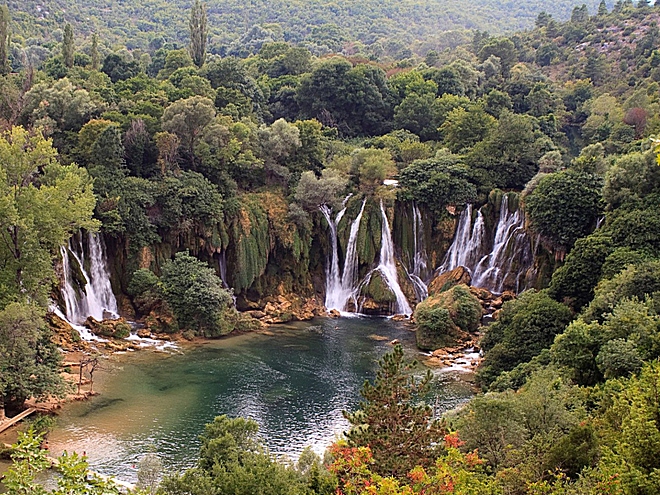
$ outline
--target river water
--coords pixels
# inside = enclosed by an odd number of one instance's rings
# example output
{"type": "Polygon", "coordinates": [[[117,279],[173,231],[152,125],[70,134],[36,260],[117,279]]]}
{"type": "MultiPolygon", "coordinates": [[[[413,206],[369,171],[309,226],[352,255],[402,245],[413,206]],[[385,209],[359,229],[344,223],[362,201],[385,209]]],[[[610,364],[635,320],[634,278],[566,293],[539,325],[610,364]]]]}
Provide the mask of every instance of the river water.
{"type": "MultiPolygon", "coordinates": [[[[249,417],[258,422],[263,439],[271,451],[294,459],[308,444],[320,454],[347,425],[340,411],[355,409],[360,401],[359,391],[365,379],[373,379],[379,358],[391,348],[389,340],[396,339],[402,342],[409,358],[419,356],[414,346],[414,334],[403,324],[383,319],[343,318],[335,320],[328,319],[273,328],[272,335],[249,334],[180,349],[180,353],[168,354],[145,351],[112,356],[95,375],[96,386],[102,393],[89,401],[67,405],[60,414],[56,428],[49,437],[52,453],[58,454],[65,450],[87,454],[92,470],[131,482],[136,481],[137,463],[146,452],[155,452],[162,458],[168,472],[185,469],[194,463],[204,425],[220,414],[249,417]]],[[[434,383],[435,406],[439,412],[456,407],[472,395],[471,386],[460,373],[436,371],[434,383]]]]}

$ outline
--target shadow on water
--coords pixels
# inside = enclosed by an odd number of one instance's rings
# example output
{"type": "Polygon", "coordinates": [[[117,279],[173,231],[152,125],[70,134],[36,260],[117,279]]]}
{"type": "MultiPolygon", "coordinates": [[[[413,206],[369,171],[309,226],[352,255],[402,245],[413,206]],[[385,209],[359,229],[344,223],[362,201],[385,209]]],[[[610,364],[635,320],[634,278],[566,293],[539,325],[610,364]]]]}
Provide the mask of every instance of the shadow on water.
{"type": "MultiPolygon", "coordinates": [[[[384,319],[345,318],[275,327],[271,335],[249,334],[184,349],[183,354],[169,355],[147,352],[112,357],[114,365],[95,380],[102,395],[86,403],[71,404],[63,410],[50,442],[52,451],[74,450],[87,453],[92,469],[128,481],[136,480],[135,466],[144,453],[155,450],[163,459],[168,470],[181,470],[194,464],[204,425],[220,414],[249,417],[259,422],[260,434],[272,452],[296,458],[307,444],[320,454],[347,425],[340,411],[356,409],[360,399],[359,391],[364,381],[373,378],[378,359],[392,347],[388,342],[396,338],[403,344],[409,358],[418,357],[413,332],[403,324],[384,319]]],[[[472,395],[471,385],[451,373],[437,374],[434,392],[438,410],[454,408],[472,395]]]]}

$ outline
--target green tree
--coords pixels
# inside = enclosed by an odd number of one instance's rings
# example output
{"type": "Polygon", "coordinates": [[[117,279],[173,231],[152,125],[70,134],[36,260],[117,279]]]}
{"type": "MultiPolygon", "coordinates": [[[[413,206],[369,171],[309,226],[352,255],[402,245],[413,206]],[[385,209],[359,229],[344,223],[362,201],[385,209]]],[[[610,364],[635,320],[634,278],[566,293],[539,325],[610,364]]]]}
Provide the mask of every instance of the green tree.
{"type": "Polygon", "coordinates": [[[95,229],[99,223],[91,218],[95,203],[90,178],[86,171],[73,164],[64,167],[57,162],[57,153],[50,140],[46,140],[39,131],[28,131],[20,127],[16,127],[0,135],[0,231],[3,241],[0,245],[0,308],[10,300],[26,299],[45,304],[50,284],[54,277],[52,262],[61,245],[65,245],[71,235],[80,228],[95,229]]]}
{"type": "Polygon", "coordinates": [[[194,149],[200,138],[204,127],[210,123],[215,116],[215,108],[212,100],[201,96],[194,96],[189,98],[177,101],[165,109],[162,118],[162,126],[165,131],[173,133],[179,137],[184,148],[188,154],[190,162],[194,165],[194,149]]]}
{"type": "Polygon", "coordinates": [[[341,172],[331,169],[324,169],[320,178],[317,178],[313,171],[309,171],[303,172],[296,188],[294,199],[306,210],[310,212],[314,212],[324,205],[331,207],[335,207],[339,204],[341,195],[345,191],[348,184],[348,180],[341,172]]]}
{"type": "Polygon", "coordinates": [[[206,5],[198,0],[195,0],[191,10],[189,23],[190,35],[190,54],[196,66],[201,68],[204,64],[206,56],[207,30],[207,24],[206,5]]]}
{"type": "Polygon", "coordinates": [[[73,29],[70,23],[66,23],[64,30],[64,33],[62,43],[62,55],[64,63],[67,68],[72,68],[74,64],[75,49],[74,44],[74,36],[73,29]]]}
{"type": "Polygon", "coordinates": [[[58,372],[61,358],[58,350],[50,341],[50,332],[45,323],[43,310],[33,305],[18,303],[10,303],[0,314],[0,420],[4,417],[5,405],[15,412],[19,411],[26,399],[33,397],[41,399],[51,395],[63,395],[66,389],[65,385],[58,372]]]}
{"type": "MultiPolygon", "coordinates": [[[[303,495],[309,493],[303,476],[293,468],[275,460],[262,446],[257,436],[258,427],[255,421],[224,416],[218,416],[213,423],[207,425],[201,437],[202,442],[198,467],[190,469],[183,474],[167,477],[162,484],[159,493],[166,495],[219,495],[223,494],[242,495],[251,495],[257,493],[264,495],[303,495]]],[[[331,492],[321,492],[325,495],[331,492]]]]}
{"type": "Polygon", "coordinates": [[[602,180],[595,175],[571,170],[567,170],[543,177],[536,188],[525,200],[525,210],[529,217],[530,223],[532,228],[555,246],[567,250],[571,248],[577,239],[583,237],[595,228],[596,221],[602,212],[602,202],[601,198],[602,180]]]}
{"type": "Polygon", "coordinates": [[[98,47],[98,36],[95,32],[92,36],[92,42],[90,50],[91,54],[91,68],[98,71],[100,68],[100,55],[98,47]]]}
{"type": "Polygon", "coordinates": [[[375,462],[374,469],[379,475],[403,478],[416,466],[429,467],[443,451],[443,440],[446,430],[441,422],[435,417],[431,407],[420,401],[427,395],[432,376],[428,371],[423,378],[417,379],[411,373],[415,363],[405,362],[402,347],[398,344],[392,352],[385,355],[379,362],[379,366],[374,383],[365,382],[360,393],[364,399],[356,411],[343,413],[351,425],[351,429],[345,433],[350,446],[357,447],[370,446],[375,462]]]}
{"type": "Polygon", "coordinates": [[[65,452],[57,460],[57,469],[60,475],[57,479],[57,488],[49,490],[35,481],[35,476],[50,466],[50,461],[46,458],[47,451],[40,449],[40,445],[43,440],[43,436],[35,434],[33,429],[29,429],[26,433],[19,433],[18,441],[13,447],[12,459],[13,463],[7,472],[4,480],[4,484],[8,491],[8,495],[116,495],[120,493],[118,487],[111,481],[107,481],[89,472],[87,460],[75,453],[69,454],[65,452]]]}
{"type": "Polygon", "coordinates": [[[11,72],[11,66],[9,61],[10,41],[10,26],[11,18],[8,7],[5,5],[0,6],[0,75],[6,75],[11,72]]]}
{"type": "Polygon", "coordinates": [[[479,382],[488,386],[502,371],[510,371],[519,364],[527,362],[543,350],[551,346],[556,335],[562,332],[573,318],[573,314],[569,308],[553,300],[546,292],[526,291],[518,299],[506,303],[503,308],[496,322],[490,325],[481,343],[485,353],[483,363],[478,373],[479,382]]]}
{"type": "Polygon", "coordinates": [[[191,256],[186,251],[175,254],[174,260],[170,260],[165,263],[162,270],[162,281],[165,298],[177,318],[181,328],[188,328],[208,337],[215,337],[229,333],[234,329],[235,319],[235,311],[231,294],[222,287],[222,282],[215,272],[204,263],[191,256]]]}

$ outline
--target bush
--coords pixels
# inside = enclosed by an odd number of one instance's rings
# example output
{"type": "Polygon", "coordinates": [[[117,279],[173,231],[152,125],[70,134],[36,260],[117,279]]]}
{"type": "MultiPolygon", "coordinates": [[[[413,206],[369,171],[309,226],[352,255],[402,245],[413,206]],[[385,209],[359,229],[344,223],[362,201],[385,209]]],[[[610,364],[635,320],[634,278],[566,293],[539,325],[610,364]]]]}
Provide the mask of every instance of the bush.
{"type": "Polygon", "coordinates": [[[536,187],[526,200],[526,212],[529,218],[531,227],[557,247],[567,249],[573,246],[577,239],[586,235],[594,228],[598,217],[602,212],[601,189],[603,180],[592,174],[570,170],[544,176],[536,187]]]}
{"type": "Polygon", "coordinates": [[[486,351],[482,367],[478,373],[478,377],[482,384],[487,386],[495,380],[500,373],[512,370],[518,365],[529,361],[544,349],[550,347],[556,335],[562,332],[573,318],[573,314],[569,308],[555,301],[546,292],[526,291],[518,299],[506,303],[503,308],[497,321],[490,325],[482,341],[482,348],[486,351]]]}
{"type": "Polygon", "coordinates": [[[417,305],[414,316],[418,326],[416,335],[418,348],[425,350],[432,350],[452,344],[456,340],[461,337],[461,333],[468,332],[473,332],[478,328],[482,313],[481,304],[465,285],[458,285],[444,292],[434,295],[417,305]]]}
{"type": "Polygon", "coordinates": [[[231,293],[222,287],[222,283],[213,270],[204,263],[191,256],[186,252],[176,253],[174,260],[167,261],[163,267],[162,283],[166,301],[171,308],[178,321],[180,328],[193,330],[202,335],[209,337],[217,337],[231,332],[234,328],[236,311],[233,307],[231,293]]]}

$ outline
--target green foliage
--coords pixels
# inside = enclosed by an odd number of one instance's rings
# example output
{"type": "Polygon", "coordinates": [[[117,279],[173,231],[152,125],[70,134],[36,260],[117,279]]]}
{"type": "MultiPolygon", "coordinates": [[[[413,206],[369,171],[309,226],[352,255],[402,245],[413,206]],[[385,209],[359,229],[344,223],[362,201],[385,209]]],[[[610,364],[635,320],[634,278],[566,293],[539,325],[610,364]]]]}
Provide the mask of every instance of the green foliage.
{"type": "Polygon", "coordinates": [[[402,189],[399,194],[404,198],[425,204],[438,215],[447,205],[461,205],[472,202],[476,199],[477,191],[470,169],[460,161],[459,157],[446,152],[439,152],[435,158],[415,161],[401,172],[399,178],[402,189]]]}
{"type": "MultiPolygon", "coordinates": [[[[86,171],[74,165],[64,166],[59,163],[51,141],[45,139],[40,132],[29,132],[19,126],[0,136],[0,228],[5,240],[0,247],[0,293],[11,300],[25,298],[45,304],[50,282],[54,279],[53,260],[60,246],[64,245],[72,234],[80,228],[95,229],[99,223],[90,218],[95,204],[90,177],[86,171]]],[[[0,309],[9,301],[0,299],[0,309]]]]}
{"type": "Polygon", "coordinates": [[[372,66],[360,65],[352,67],[350,63],[338,56],[317,64],[309,75],[303,76],[297,91],[296,99],[306,118],[315,118],[328,127],[337,127],[340,133],[347,136],[366,135],[376,135],[386,129],[392,110],[389,104],[389,91],[383,70],[372,66]]]}
{"type": "Polygon", "coordinates": [[[359,447],[370,446],[375,462],[374,471],[382,475],[402,478],[416,465],[427,467],[432,465],[434,460],[443,450],[442,439],[446,431],[441,423],[434,417],[431,407],[419,401],[426,395],[432,375],[428,372],[423,378],[417,379],[410,374],[415,363],[405,363],[401,346],[397,345],[392,352],[385,355],[379,362],[379,366],[374,383],[365,382],[361,391],[364,400],[357,411],[343,413],[351,425],[351,429],[345,433],[350,446],[359,447]]]}
{"type": "Polygon", "coordinates": [[[593,229],[598,218],[602,211],[601,202],[601,193],[602,183],[600,179],[590,174],[568,170],[543,177],[536,188],[525,200],[525,210],[529,217],[531,227],[558,248],[570,249],[577,239],[585,236],[593,229]]]}
{"type": "Polygon", "coordinates": [[[64,382],[58,373],[58,368],[61,358],[57,349],[50,341],[50,331],[46,328],[42,310],[32,305],[19,303],[11,303],[0,312],[0,409],[4,408],[6,404],[14,408],[21,408],[25,400],[31,397],[44,398],[49,395],[62,395],[65,390],[64,382]]]}
{"type": "Polygon", "coordinates": [[[446,291],[431,296],[420,303],[415,308],[414,317],[417,324],[416,334],[418,347],[423,350],[434,350],[451,344],[460,337],[462,332],[474,332],[479,325],[482,314],[482,310],[480,302],[469,290],[466,286],[458,285],[446,291]]]}
{"type": "Polygon", "coordinates": [[[50,462],[46,457],[46,451],[39,448],[44,436],[35,434],[34,430],[30,429],[25,433],[19,433],[18,441],[13,447],[12,459],[13,464],[6,473],[3,483],[7,490],[8,495],[114,495],[120,493],[118,487],[111,481],[107,481],[89,472],[88,465],[85,457],[80,457],[77,453],[69,454],[65,451],[57,460],[57,468],[60,475],[57,479],[57,488],[48,490],[35,481],[35,476],[50,466],[50,462]]]}
{"type": "Polygon", "coordinates": [[[188,328],[208,337],[216,337],[230,333],[234,329],[235,319],[235,311],[230,293],[222,287],[222,283],[213,270],[204,263],[191,256],[186,252],[176,253],[174,260],[167,261],[164,265],[162,271],[162,285],[165,298],[182,328],[188,328]]]}
{"type": "Polygon", "coordinates": [[[74,38],[73,29],[70,23],[67,23],[64,29],[64,33],[62,43],[62,56],[64,63],[67,68],[72,68],[74,63],[74,53],[75,55],[74,38]]]}
{"type": "Polygon", "coordinates": [[[488,327],[481,344],[485,354],[483,363],[478,372],[479,381],[486,386],[495,380],[500,373],[514,369],[518,364],[527,362],[540,353],[544,349],[550,347],[556,335],[562,332],[573,318],[573,314],[569,308],[553,300],[545,291],[537,292],[532,290],[524,292],[518,299],[505,303],[496,321],[488,327]]]}
{"type": "Polygon", "coordinates": [[[570,306],[578,311],[587,304],[593,297],[595,287],[601,277],[604,264],[614,249],[610,237],[600,232],[597,232],[589,236],[578,240],[566,258],[565,263],[554,272],[549,289],[549,293],[553,298],[570,306]]]}
{"type": "Polygon", "coordinates": [[[206,5],[196,0],[191,9],[189,25],[190,29],[190,54],[196,66],[201,68],[204,64],[206,56],[206,48],[208,32],[207,31],[207,22],[206,5]]]}
{"type": "MultiPolygon", "coordinates": [[[[159,492],[166,495],[203,494],[218,495],[222,494],[249,495],[256,493],[267,495],[302,495],[310,492],[314,487],[311,483],[307,485],[306,481],[319,478],[306,478],[300,472],[285,464],[277,461],[265,451],[258,439],[256,421],[239,418],[232,419],[225,416],[218,416],[213,423],[207,425],[201,438],[202,442],[198,467],[190,469],[183,474],[167,477],[162,484],[159,492]]],[[[331,492],[314,490],[310,493],[326,494],[331,492]]]]}

